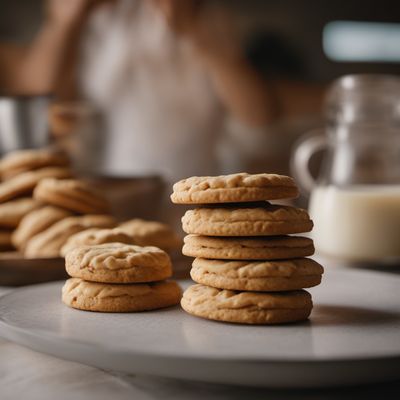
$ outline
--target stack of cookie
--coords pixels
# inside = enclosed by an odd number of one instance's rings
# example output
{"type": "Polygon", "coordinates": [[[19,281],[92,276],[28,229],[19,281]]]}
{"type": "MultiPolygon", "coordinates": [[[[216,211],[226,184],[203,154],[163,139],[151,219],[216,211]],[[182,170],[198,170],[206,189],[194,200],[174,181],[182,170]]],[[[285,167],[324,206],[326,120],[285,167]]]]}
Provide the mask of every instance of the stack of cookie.
{"type": "Polygon", "coordinates": [[[33,198],[41,205],[39,209],[32,211],[23,218],[12,236],[13,244],[28,258],[44,258],[59,257],[61,249],[70,237],[74,234],[90,228],[114,228],[117,224],[116,220],[109,214],[109,203],[88,184],[76,179],[63,179],[47,178],[41,180],[36,186],[33,192],[33,198]]]}
{"type": "Polygon", "coordinates": [[[68,157],[52,149],[38,149],[17,151],[7,154],[0,162],[0,243],[0,251],[16,249],[27,258],[52,258],[62,256],[70,249],[82,245],[91,245],[115,242],[145,246],[156,246],[172,254],[180,247],[182,241],[170,227],[160,222],[143,220],[136,218],[119,224],[110,214],[110,205],[88,182],[72,178],[68,157]]]}
{"type": "Polygon", "coordinates": [[[166,281],[172,274],[172,266],[169,256],[162,250],[156,247],[143,247],[118,243],[109,243],[107,244],[76,247],[66,253],[66,268],[68,273],[72,278],[66,281],[62,291],[62,301],[70,307],[82,310],[105,312],[135,312],[163,308],[178,304],[181,297],[181,289],[175,281],[166,281]]]}
{"type": "Polygon", "coordinates": [[[305,210],[288,206],[270,204],[268,200],[288,199],[297,197],[299,191],[291,177],[272,174],[260,174],[252,175],[241,173],[216,177],[192,177],[176,183],[171,198],[174,203],[200,205],[196,209],[187,211],[182,219],[183,229],[188,235],[184,240],[183,254],[195,257],[191,272],[191,278],[199,284],[189,287],[184,293],[181,305],[188,313],[205,318],[230,322],[254,324],[269,324],[299,321],[307,319],[312,309],[311,295],[302,289],[318,285],[324,269],[317,262],[305,257],[313,254],[314,248],[312,239],[291,235],[312,230],[313,224],[305,210]]]}
{"type": "Polygon", "coordinates": [[[12,234],[24,216],[30,212],[39,208],[40,204],[37,200],[32,198],[32,193],[37,184],[44,178],[57,178],[61,179],[71,177],[71,172],[69,168],[69,161],[64,154],[58,152],[50,149],[45,149],[41,150],[22,150],[13,152],[6,155],[0,162],[0,177],[2,182],[0,184],[0,251],[13,249],[12,234]]]}

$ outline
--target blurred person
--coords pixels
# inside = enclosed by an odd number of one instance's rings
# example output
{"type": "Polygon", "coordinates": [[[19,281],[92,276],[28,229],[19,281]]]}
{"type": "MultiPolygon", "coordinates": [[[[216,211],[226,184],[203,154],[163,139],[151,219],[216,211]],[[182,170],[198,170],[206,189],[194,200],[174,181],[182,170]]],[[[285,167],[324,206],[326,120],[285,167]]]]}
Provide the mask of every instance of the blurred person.
{"type": "Polygon", "coordinates": [[[117,176],[138,176],[161,175],[169,181],[195,174],[212,174],[240,168],[238,161],[243,154],[257,151],[265,138],[265,129],[276,116],[277,110],[273,94],[263,79],[247,61],[231,15],[222,3],[202,0],[47,0],[46,5],[46,18],[37,36],[29,46],[22,48],[0,46],[0,60],[6,60],[0,71],[2,89],[14,93],[54,93],[59,104],[52,111],[61,115],[54,130],[68,130],[69,122],[74,119],[74,108],[63,107],[61,103],[85,99],[98,113],[102,123],[89,143],[97,143],[98,150],[96,155],[84,146],[80,150],[86,152],[87,167],[101,174],[117,176]]]}

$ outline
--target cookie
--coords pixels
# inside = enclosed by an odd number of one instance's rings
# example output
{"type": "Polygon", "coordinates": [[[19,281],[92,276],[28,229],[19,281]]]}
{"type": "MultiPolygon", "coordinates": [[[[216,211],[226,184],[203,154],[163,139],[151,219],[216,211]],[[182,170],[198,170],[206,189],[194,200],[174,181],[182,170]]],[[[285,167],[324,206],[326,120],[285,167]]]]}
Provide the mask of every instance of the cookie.
{"type": "Polygon", "coordinates": [[[133,245],[127,245],[119,243],[109,243],[105,244],[90,246],[83,246],[73,249],[66,254],[66,268],[67,272],[70,276],[96,282],[109,283],[137,283],[157,281],[169,278],[172,274],[172,266],[171,261],[167,253],[156,247],[144,247],[133,245]]]}
{"type": "Polygon", "coordinates": [[[193,315],[204,318],[213,320],[247,324],[276,324],[300,321],[305,320],[309,317],[312,309],[312,299],[310,294],[304,290],[274,293],[244,292],[219,289],[199,284],[197,284],[188,288],[183,294],[181,305],[186,312],[193,315]]]}
{"type": "Polygon", "coordinates": [[[6,230],[0,230],[0,249],[1,251],[10,250],[13,248],[11,239],[12,233],[12,231],[6,230]]]}
{"type": "Polygon", "coordinates": [[[3,180],[9,179],[21,173],[45,167],[54,166],[69,166],[69,158],[63,153],[49,149],[29,149],[27,150],[20,150],[8,153],[0,162],[0,174],[3,180]]]}
{"type": "Polygon", "coordinates": [[[24,251],[24,255],[29,258],[42,258],[59,257],[61,249],[71,235],[92,227],[107,228],[112,228],[117,224],[113,217],[106,215],[86,215],[84,216],[74,216],[65,218],[55,223],[45,230],[31,238],[27,243],[24,251]]]}
{"type": "Polygon", "coordinates": [[[73,179],[66,180],[48,179],[43,179],[36,187],[33,195],[36,199],[48,204],[57,206],[75,212],[85,214],[95,214],[108,213],[110,206],[106,199],[88,184],[82,181],[73,179]]]}
{"type": "Polygon", "coordinates": [[[174,184],[171,199],[173,203],[182,204],[198,204],[221,203],[252,202],[256,201],[282,199],[289,199],[298,197],[299,193],[298,189],[293,179],[287,176],[263,173],[257,174],[238,173],[236,174],[212,177],[208,176],[204,177],[191,177],[180,181],[174,184]]]}
{"type": "Polygon", "coordinates": [[[323,267],[314,260],[306,258],[301,258],[289,260],[269,261],[235,261],[213,260],[201,258],[196,258],[193,263],[190,273],[193,280],[198,283],[222,289],[246,291],[286,291],[295,290],[312,287],[320,284],[323,271],[323,267]]]}
{"type": "Polygon", "coordinates": [[[178,284],[174,281],[134,284],[108,284],[89,282],[76,278],[72,278],[67,280],[62,289],[62,299],[63,303],[70,307],[82,310],[90,311],[109,312],[137,312],[158,309],[168,307],[179,304],[181,296],[181,290],[178,284]]]}
{"type": "Polygon", "coordinates": [[[4,182],[0,183],[0,202],[4,202],[22,195],[30,194],[38,183],[45,178],[55,178],[62,179],[71,177],[71,172],[69,169],[61,167],[47,167],[32,171],[25,172],[10,179],[4,182]]]}
{"type": "Polygon", "coordinates": [[[17,227],[20,222],[25,215],[32,211],[40,206],[38,201],[31,198],[22,198],[20,199],[12,200],[2,204],[0,204],[0,226],[5,227],[13,228],[17,227]]]}
{"type": "Polygon", "coordinates": [[[213,259],[242,260],[269,260],[293,258],[304,257],[314,254],[314,247],[312,239],[296,236],[281,236],[259,237],[215,237],[195,235],[189,235],[184,238],[184,245],[182,251],[184,255],[192,257],[199,257],[213,259]]]}
{"type": "Polygon", "coordinates": [[[12,236],[12,242],[15,247],[20,250],[23,251],[27,243],[31,238],[45,230],[55,223],[67,217],[72,216],[70,212],[54,206],[43,206],[40,208],[32,211],[24,216],[17,227],[12,236]]]}
{"type": "Polygon", "coordinates": [[[119,228],[124,232],[132,237],[134,241],[134,243],[140,246],[155,246],[167,251],[173,250],[182,247],[182,241],[176,233],[167,225],[163,223],[155,221],[149,221],[141,219],[132,219],[119,225],[119,228]]]}
{"type": "Polygon", "coordinates": [[[79,232],[71,236],[70,237],[62,248],[60,254],[63,256],[65,256],[67,252],[77,247],[88,245],[96,245],[108,243],[115,243],[134,244],[132,237],[128,235],[119,229],[118,228],[110,229],[92,228],[79,232]]]}
{"type": "Polygon", "coordinates": [[[184,231],[189,234],[194,234],[210,236],[271,236],[291,234],[311,231],[313,223],[309,217],[307,211],[295,207],[274,205],[265,202],[265,205],[257,204],[257,207],[250,207],[250,204],[243,207],[231,206],[233,207],[205,207],[187,211],[182,219],[182,226],[184,231]]]}

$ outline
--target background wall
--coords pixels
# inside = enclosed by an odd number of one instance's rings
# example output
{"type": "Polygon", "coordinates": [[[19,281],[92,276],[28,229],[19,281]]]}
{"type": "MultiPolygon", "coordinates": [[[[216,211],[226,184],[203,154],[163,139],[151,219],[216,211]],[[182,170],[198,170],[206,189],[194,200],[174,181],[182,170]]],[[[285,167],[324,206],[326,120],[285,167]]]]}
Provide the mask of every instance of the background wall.
{"type": "MultiPolygon", "coordinates": [[[[393,22],[400,22],[400,6],[398,0],[366,0],[362,1],[356,0],[235,0],[208,0],[219,1],[237,11],[237,15],[244,33],[249,56],[265,74],[300,78],[308,81],[321,82],[329,81],[340,75],[357,72],[371,72],[400,73],[400,63],[340,63],[331,61],[325,56],[322,46],[322,30],[328,22],[338,20],[393,22]]],[[[38,28],[42,14],[42,0],[0,0],[0,40],[27,42],[38,28]]]]}

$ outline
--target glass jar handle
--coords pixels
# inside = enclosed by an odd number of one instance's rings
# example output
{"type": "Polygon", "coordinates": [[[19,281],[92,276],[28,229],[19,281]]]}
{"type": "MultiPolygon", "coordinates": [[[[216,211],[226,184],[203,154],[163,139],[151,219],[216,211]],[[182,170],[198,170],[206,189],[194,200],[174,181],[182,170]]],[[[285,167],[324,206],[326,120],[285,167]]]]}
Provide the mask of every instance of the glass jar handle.
{"type": "Polygon", "coordinates": [[[324,149],[327,147],[327,139],[322,129],[319,129],[311,132],[300,139],[295,145],[292,156],[291,165],[291,169],[295,179],[299,182],[300,188],[308,194],[312,191],[315,185],[315,179],[312,175],[309,168],[309,163],[311,158],[315,153],[324,149]]]}

